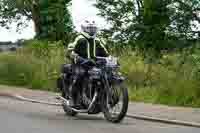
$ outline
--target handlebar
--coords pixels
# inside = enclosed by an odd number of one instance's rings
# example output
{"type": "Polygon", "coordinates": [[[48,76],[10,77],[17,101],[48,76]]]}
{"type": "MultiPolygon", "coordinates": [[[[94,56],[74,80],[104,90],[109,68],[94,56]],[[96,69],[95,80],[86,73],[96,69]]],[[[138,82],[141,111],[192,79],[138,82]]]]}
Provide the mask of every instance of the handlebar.
{"type": "Polygon", "coordinates": [[[83,57],[78,56],[77,59],[78,57],[77,62],[81,64],[80,65],[95,66],[101,66],[106,64],[106,58],[104,57],[96,57],[96,59],[95,60],[82,58],[83,57]]]}
{"type": "Polygon", "coordinates": [[[109,61],[109,58],[113,59],[111,58],[113,57],[101,57],[99,56],[95,57],[94,61],[93,59],[87,59],[77,55],[78,54],[74,54],[74,56],[75,62],[79,64],[87,67],[94,66],[102,66],[106,65],[108,59],[109,61]]]}
{"type": "Polygon", "coordinates": [[[82,58],[83,60],[84,61],[79,64],[83,65],[87,64],[92,65],[96,65],[96,64],[93,60],[89,59],[86,59],[82,58]]]}

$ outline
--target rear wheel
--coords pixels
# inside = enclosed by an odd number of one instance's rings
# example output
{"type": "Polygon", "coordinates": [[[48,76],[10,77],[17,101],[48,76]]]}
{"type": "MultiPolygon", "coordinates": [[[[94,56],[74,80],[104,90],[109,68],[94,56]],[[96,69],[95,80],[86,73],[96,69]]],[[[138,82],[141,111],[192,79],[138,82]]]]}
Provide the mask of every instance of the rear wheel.
{"type": "MultiPolygon", "coordinates": [[[[69,107],[69,103],[68,103],[64,101],[63,102],[62,106],[63,108],[63,109],[67,116],[76,116],[78,113],[74,111],[69,107]]],[[[62,97],[65,97],[63,98],[68,99],[67,95],[65,93],[67,92],[62,92],[62,97]]]]}
{"type": "Polygon", "coordinates": [[[121,122],[126,115],[128,108],[128,101],[129,103],[128,95],[128,91],[126,87],[121,83],[117,83],[114,85],[112,85],[112,93],[109,97],[107,94],[106,99],[107,100],[104,100],[103,108],[104,108],[103,112],[106,119],[111,122],[116,123],[117,123],[121,122]]]}
{"type": "Polygon", "coordinates": [[[78,113],[70,109],[66,102],[63,102],[63,109],[67,116],[76,116],[78,113]]]}

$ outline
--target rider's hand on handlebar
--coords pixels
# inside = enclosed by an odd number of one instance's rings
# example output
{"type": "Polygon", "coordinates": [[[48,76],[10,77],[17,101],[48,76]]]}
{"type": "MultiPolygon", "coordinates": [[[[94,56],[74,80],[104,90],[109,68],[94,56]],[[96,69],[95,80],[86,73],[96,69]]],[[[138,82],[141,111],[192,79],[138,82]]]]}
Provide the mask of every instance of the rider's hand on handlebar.
{"type": "Polygon", "coordinates": [[[81,61],[81,57],[76,53],[73,51],[71,54],[71,59],[73,59],[75,63],[77,63],[81,61]]]}
{"type": "Polygon", "coordinates": [[[77,58],[78,54],[74,52],[71,53],[71,58],[73,59],[77,58]]]}

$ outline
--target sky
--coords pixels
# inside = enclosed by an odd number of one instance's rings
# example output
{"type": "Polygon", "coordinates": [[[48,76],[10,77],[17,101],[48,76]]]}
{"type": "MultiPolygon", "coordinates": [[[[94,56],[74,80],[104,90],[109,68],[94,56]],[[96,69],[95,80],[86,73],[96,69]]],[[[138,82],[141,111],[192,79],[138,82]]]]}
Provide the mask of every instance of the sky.
{"type": "MultiPolygon", "coordinates": [[[[97,23],[100,28],[105,26],[107,25],[103,18],[97,16],[98,10],[94,7],[91,5],[94,4],[94,0],[72,0],[72,6],[70,10],[71,10],[72,14],[73,21],[75,26],[78,31],[80,30],[80,26],[81,22],[89,17],[90,18],[94,19],[97,23]]],[[[29,26],[21,31],[21,33],[17,33],[16,30],[16,25],[17,24],[13,23],[10,30],[7,30],[1,27],[0,28],[0,41],[13,41],[13,42],[17,40],[18,39],[28,39],[33,38],[35,34],[33,26],[34,28],[33,22],[29,22],[29,26]]]]}
{"type": "Polygon", "coordinates": [[[82,21],[86,19],[90,19],[95,20],[100,28],[107,27],[107,24],[104,19],[98,16],[97,17],[98,11],[94,6],[92,6],[95,2],[95,0],[73,0],[72,7],[72,13],[73,21],[75,25],[77,30],[80,30],[80,25],[82,21]]]}

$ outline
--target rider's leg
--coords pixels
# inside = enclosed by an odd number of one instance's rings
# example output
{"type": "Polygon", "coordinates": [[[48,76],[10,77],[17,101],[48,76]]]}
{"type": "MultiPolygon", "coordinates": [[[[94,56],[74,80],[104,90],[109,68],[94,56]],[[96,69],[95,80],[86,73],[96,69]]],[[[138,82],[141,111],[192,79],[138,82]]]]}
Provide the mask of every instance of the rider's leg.
{"type": "Polygon", "coordinates": [[[77,84],[78,75],[74,75],[76,76],[73,76],[72,81],[69,87],[69,100],[70,102],[69,101],[70,106],[74,106],[75,105],[76,93],[76,82],[77,84]]]}

